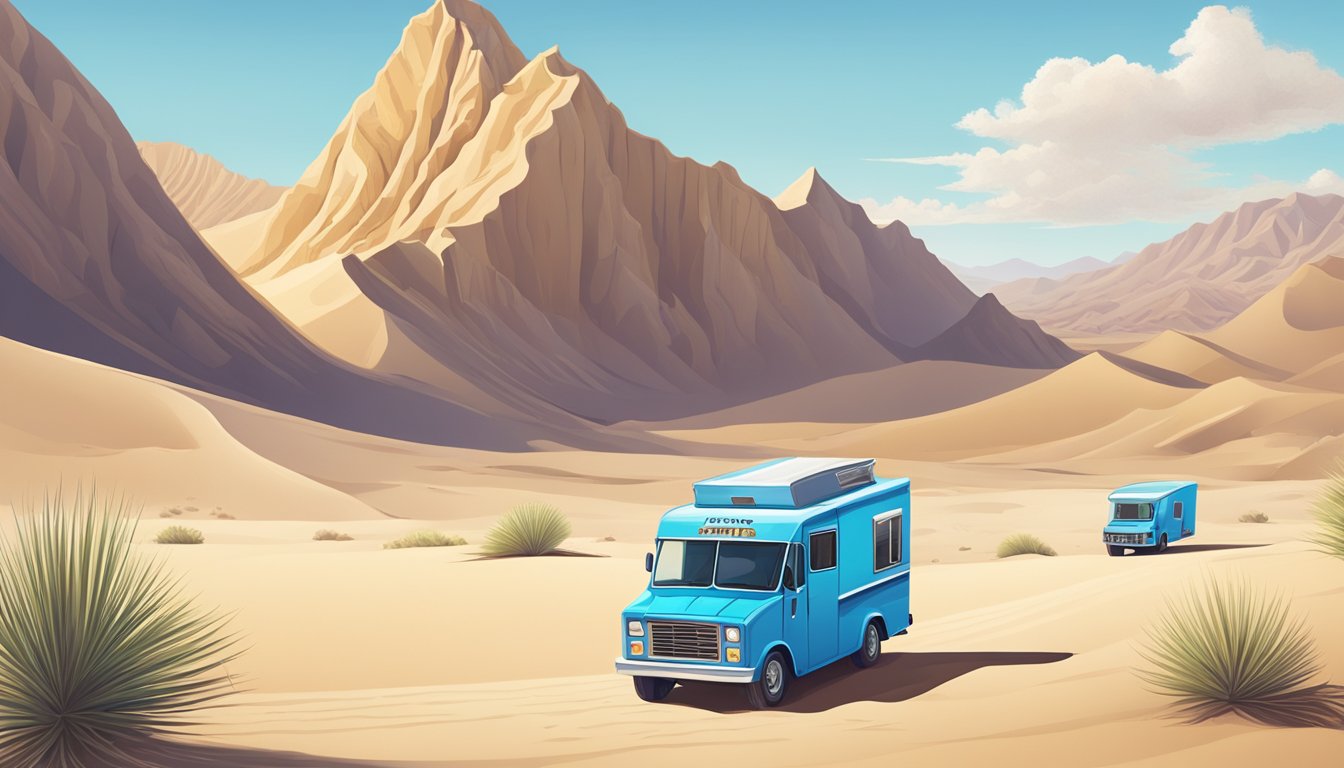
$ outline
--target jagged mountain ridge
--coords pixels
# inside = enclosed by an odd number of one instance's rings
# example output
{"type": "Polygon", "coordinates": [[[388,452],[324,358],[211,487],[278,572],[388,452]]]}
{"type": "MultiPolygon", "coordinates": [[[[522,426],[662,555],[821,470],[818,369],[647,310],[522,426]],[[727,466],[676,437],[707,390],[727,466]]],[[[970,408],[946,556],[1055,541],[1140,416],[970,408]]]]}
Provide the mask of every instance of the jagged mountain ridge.
{"type": "Polygon", "coordinates": [[[446,401],[416,383],[357,369],[318,351],[249,290],[200,239],[164,191],[110,105],[48,40],[35,31],[8,0],[0,0],[0,115],[0,148],[0,334],[24,343],[145,374],[245,402],[361,431],[432,443],[523,449],[532,441],[563,439],[559,423],[522,425],[446,401]]]}
{"type": "MultiPolygon", "coordinates": [[[[666,417],[750,399],[838,375],[899,364],[904,353],[936,337],[968,313],[977,299],[901,224],[877,227],[811,170],[775,202],[750,187],[725,163],[708,166],[672,154],[660,143],[631,129],[589,76],[552,49],[527,62],[489,12],[466,0],[441,0],[410,23],[397,50],[304,176],[267,217],[256,253],[228,257],[258,287],[301,279],[330,259],[342,258],[352,286],[343,310],[372,304],[386,324],[438,362],[444,379],[461,374],[485,388],[527,391],[585,417],[601,420],[666,417]]],[[[373,366],[403,374],[402,363],[388,355],[373,366]]],[[[434,378],[420,359],[415,375],[434,378]]]]}

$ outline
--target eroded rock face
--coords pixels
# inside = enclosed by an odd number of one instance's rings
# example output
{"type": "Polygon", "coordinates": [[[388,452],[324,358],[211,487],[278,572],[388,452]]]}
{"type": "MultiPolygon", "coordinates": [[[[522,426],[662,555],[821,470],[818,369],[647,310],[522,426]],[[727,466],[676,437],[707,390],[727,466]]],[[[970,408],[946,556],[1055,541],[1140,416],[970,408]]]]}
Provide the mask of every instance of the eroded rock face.
{"type": "Polygon", "coordinates": [[[811,170],[775,202],[745,184],[729,165],[706,166],[672,154],[661,143],[631,130],[591,79],[553,49],[526,63],[492,16],[471,2],[447,0],[415,19],[371,89],[360,97],[330,143],[266,223],[260,253],[241,258],[249,280],[264,284],[332,254],[352,254],[345,266],[360,290],[443,365],[487,387],[524,390],[599,421],[672,415],[774,392],[832,376],[896,364],[904,352],[936,337],[971,310],[976,298],[900,223],[880,229],[811,170]]]}
{"type": "Polygon", "coordinates": [[[49,41],[36,32],[7,0],[0,3],[0,333],[25,343],[150,375],[228,397],[362,431],[435,443],[525,447],[529,439],[553,439],[553,430],[509,424],[443,400],[409,384],[352,368],[319,352],[260,301],[206,247],[163,190],[110,106],[49,41]]]}

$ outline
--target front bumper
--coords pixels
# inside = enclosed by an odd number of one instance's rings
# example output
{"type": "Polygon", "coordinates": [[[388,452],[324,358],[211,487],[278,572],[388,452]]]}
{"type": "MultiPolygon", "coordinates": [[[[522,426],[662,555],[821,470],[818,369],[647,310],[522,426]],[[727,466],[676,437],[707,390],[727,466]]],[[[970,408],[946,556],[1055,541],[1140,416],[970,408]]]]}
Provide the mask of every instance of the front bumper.
{"type": "Polygon", "coordinates": [[[629,675],[699,681],[734,683],[750,683],[755,680],[755,668],[725,667],[713,665],[682,663],[668,663],[630,659],[619,657],[615,660],[616,672],[629,675]]]}

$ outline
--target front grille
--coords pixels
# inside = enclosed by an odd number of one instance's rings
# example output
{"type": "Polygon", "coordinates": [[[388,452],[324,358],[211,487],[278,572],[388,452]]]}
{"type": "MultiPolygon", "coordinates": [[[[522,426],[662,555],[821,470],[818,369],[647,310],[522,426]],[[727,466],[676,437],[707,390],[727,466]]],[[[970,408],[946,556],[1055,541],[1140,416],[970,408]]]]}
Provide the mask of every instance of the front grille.
{"type": "Polygon", "coordinates": [[[1114,544],[1124,544],[1139,545],[1147,543],[1146,534],[1134,533],[1104,533],[1104,542],[1114,544]]]}
{"type": "Polygon", "coordinates": [[[650,657],[662,658],[692,659],[718,662],[720,658],[720,627],[716,624],[664,621],[649,621],[650,643],[650,657]]]}

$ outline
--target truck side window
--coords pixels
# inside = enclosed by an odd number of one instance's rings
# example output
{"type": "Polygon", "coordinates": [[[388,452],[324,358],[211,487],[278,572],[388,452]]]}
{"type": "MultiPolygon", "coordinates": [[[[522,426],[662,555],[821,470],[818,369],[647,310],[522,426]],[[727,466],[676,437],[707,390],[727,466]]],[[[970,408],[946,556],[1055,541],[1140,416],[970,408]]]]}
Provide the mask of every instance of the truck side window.
{"type": "Polygon", "coordinates": [[[1174,515],[1175,519],[1182,519],[1183,513],[1183,502],[1178,501],[1174,503],[1174,515]]]}
{"type": "Polygon", "coordinates": [[[874,572],[889,568],[900,563],[903,556],[902,527],[901,520],[902,510],[897,510],[879,515],[874,518],[874,572]]]}
{"type": "Polygon", "coordinates": [[[810,567],[812,571],[828,570],[836,567],[836,531],[832,530],[814,533],[810,536],[810,567]]]}

